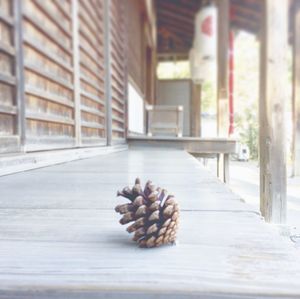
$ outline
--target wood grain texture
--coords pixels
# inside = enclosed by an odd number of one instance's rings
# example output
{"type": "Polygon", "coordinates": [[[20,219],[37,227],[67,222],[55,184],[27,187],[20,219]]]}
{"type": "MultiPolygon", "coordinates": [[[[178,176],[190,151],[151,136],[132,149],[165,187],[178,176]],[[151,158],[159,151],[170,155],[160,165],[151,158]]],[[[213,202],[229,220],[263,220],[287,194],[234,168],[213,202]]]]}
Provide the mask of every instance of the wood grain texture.
{"type": "Polygon", "coordinates": [[[300,296],[300,263],[299,252],[286,237],[280,236],[276,228],[265,223],[256,210],[241,202],[239,198],[203,168],[199,162],[183,151],[134,149],[125,152],[63,164],[38,170],[0,178],[1,195],[0,200],[0,295],[5,298],[81,298],[115,298],[122,295],[126,298],[133,292],[132,298],[151,298],[155,294],[171,298],[185,298],[205,296],[209,298],[258,298],[272,298],[279,294],[284,298],[300,296]],[[176,195],[181,208],[181,219],[178,245],[151,250],[138,249],[119,225],[118,216],[113,209],[121,199],[116,197],[116,190],[127,184],[131,184],[138,175],[143,182],[150,178],[176,195]]]}
{"type": "Polygon", "coordinates": [[[263,0],[263,9],[264,17],[262,21],[260,65],[260,88],[259,111],[259,125],[260,123],[259,140],[260,172],[260,207],[262,214],[268,222],[281,223],[285,223],[286,219],[286,150],[285,113],[288,96],[287,87],[288,77],[287,56],[286,58],[288,38],[288,1],[272,0],[263,0]]]}

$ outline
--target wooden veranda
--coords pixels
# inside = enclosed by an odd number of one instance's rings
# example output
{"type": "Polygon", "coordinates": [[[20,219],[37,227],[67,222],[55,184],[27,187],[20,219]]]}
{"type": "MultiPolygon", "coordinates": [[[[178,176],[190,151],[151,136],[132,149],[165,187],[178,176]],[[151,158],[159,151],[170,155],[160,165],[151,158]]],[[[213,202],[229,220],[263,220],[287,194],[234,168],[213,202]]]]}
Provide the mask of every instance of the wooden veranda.
{"type": "MultiPolygon", "coordinates": [[[[193,20],[196,10],[212,1],[160,0],[154,1],[76,0],[54,1],[24,0],[3,0],[0,9],[1,42],[0,107],[0,151],[3,155],[62,149],[112,146],[126,142],[127,135],[131,133],[128,127],[128,85],[132,87],[139,98],[141,108],[135,113],[142,115],[145,104],[155,104],[156,94],[156,83],[155,68],[158,60],[187,55],[192,43],[193,31],[193,20]]],[[[286,95],[285,77],[287,67],[285,57],[288,40],[294,45],[294,94],[293,98],[294,116],[294,174],[299,171],[299,109],[298,30],[298,1],[221,0],[215,2],[218,7],[218,86],[217,97],[219,137],[227,137],[229,118],[228,62],[229,36],[230,30],[246,30],[258,35],[261,44],[260,89],[260,125],[261,211],[268,221],[285,222],[285,174],[284,107],[287,100],[286,95]]],[[[191,122],[193,136],[199,137],[199,114],[193,112],[191,122]]],[[[200,99],[194,99],[192,112],[198,110],[200,99]]],[[[145,134],[145,123],[141,123],[142,130],[145,134]]]]}
{"type": "MultiPolygon", "coordinates": [[[[300,294],[299,279],[300,267],[299,252],[286,236],[286,176],[285,119],[287,62],[285,53],[289,42],[294,48],[293,106],[294,110],[294,173],[300,172],[300,67],[300,0],[122,0],[0,0],[0,250],[0,298],[147,298],[237,298],[298,298],[300,294]],[[217,88],[218,137],[209,140],[201,138],[199,85],[192,85],[193,97],[191,103],[190,135],[182,137],[155,137],[146,135],[145,105],[157,105],[157,89],[156,66],[159,61],[187,57],[192,44],[195,14],[199,8],[214,2],[218,9],[217,88]],[[228,59],[231,30],[246,30],[256,35],[260,42],[260,91],[259,102],[260,148],[260,211],[247,206],[221,182],[205,170],[197,160],[186,152],[217,154],[220,165],[227,165],[236,140],[229,139],[229,114],[228,59]],[[131,184],[138,175],[143,181],[150,179],[175,194],[181,206],[182,224],[179,233],[179,245],[152,250],[138,249],[119,225],[113,208],[116,204],[115,191],[126,184],[131,184]],[[139,123],[138,131],[132,130],[130,108],[132,104],[139,123]],[[62,164],[46,168],[41,168],[53,164],[62,164]],[[265,221],[281,225],[268,225],[265,221]],[[35,168],[41,169],[23,172],[35,168]]],[[[229,176],[223,168],[223,178],[229,176]]]]}

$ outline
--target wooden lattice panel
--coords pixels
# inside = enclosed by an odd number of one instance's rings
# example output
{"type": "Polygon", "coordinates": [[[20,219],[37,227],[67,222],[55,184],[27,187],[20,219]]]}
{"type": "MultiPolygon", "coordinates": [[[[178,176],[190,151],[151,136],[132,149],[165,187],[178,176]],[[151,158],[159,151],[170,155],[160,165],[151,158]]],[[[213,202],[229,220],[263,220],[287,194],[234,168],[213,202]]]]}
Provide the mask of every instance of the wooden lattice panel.
{"type": "Polygon", "coordinates": [[[126,58],[126,52],[125,25],[125,12],[124,1],[111,0],[110,11],[111,14],[110,17],[111,22],[110,27],[111,31],[110,33],[111,47],[110,45],[111,53],[111,73],[112,95],[111,103],[112,107],[112,136],[113,140],[121,140],[125,138],[125,109],[126,87],[126,76],[125,72],[126,58]]]}
{"type": "Polygon", "coordinates": [[[104,49],[104,1],[100,0],[79,0],[79,34],[80,56],[80,92],[81,128],[82,144],[106,144],[105,119],[105,88],[104,49]]]}
{"type": "Polygon", "coordinates": [[[73,146],[75,143],[74,128],[75,124],[74,117],[74,105],[72,53],[72,9],[70,0],[59,1],[25,0],[23,2],[23,40],[25,88],[26,108],[26,145],[29,150],[65,147],[73,146]]]}

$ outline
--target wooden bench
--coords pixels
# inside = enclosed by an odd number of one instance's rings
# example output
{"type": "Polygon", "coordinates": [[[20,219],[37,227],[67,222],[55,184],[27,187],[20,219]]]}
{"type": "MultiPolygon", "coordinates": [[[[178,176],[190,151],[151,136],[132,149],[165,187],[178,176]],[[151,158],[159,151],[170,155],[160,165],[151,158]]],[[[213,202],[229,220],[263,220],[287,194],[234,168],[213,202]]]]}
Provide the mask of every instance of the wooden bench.
{"type": "Polygon", "coordinates": [[[186,137],[146,136],[128,136],[128,140],[129,146],[138,147],[154,147],[173,148],[178,149],[185,150],[193,155],[197,157],[205,157],[213,155],[217,157],[217,175],[223,182],[228,183],[229,181],[229,158],[230,154],[236,153],[236,146],[237,142],[235,139],[227,138],[208,138],[186,137]]]}

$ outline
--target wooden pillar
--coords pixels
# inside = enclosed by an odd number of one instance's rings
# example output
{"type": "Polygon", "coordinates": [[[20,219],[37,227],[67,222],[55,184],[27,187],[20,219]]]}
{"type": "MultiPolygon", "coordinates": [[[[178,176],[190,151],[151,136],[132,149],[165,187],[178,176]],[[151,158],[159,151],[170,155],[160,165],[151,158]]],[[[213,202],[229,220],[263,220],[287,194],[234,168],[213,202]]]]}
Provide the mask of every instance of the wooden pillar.
{"type": "Polygon", "coordinates": [[[107,144],[108,146],[112,145],[112,99],[111,101],[112,95],[111,72],[111,49],[110,51],[111,46],[110,27],[111,27],[110,20],[110,0],[104,0],[104,17],[105,27],[104,25],[105,43],[104,45],[105,49],[105,86],[106,108],[106,130],[107,144]]]}
{"type": "Polygon", "coordinates": [[[300,176],[300,2],[295,1],[294,13],[293,18],[294,16],[293,25],[294,23],[293,34],[293,96],[292,100],[293,116],[293,127],[292,150],[293,161],[292,172],[292,176],[300,176]]]}
{"type": "Polygon", "coordinates": [[[191,83],[192,85],[192,94],[191,113],[191,136],[194,137],[201,137],[201,85],[199,84],[191,83]]]}
{"type": "Polygon", "coordinates": [[[229,102],[228,79],[228,68],[229,46],[229,9],[230,1],[228,0],[217,1],[218,5],[218,37],[217,60],[218,65],[217,84],[217,128],[218,136],[223,137],[228,137],[229,121],[229,102]]]}
{"type": "Polygon", "coordinates": [[[80,81],[79,48],[79,35],[78,12],[78,0],[72,0],[72,24],[73,30],[72,34],[73,42],[73,80],[74,88],[73,92],[74,98],[74,104],[75,134],[76,146],[81,146],[81,110],[80,87],[80,81]]]}
{"type": "Polygon", "coordinates": [[[287,100],[286,85],[287,87],[287,64],[286,60],[288,24],[288,0],[263,0],[262,30],[261,35],[260,77],[260,92],[259,109],[260,139],[259,143],[260,165],[260,209],[262,214],[267,222],[280,223],[284,223],[286,219],[286,161],[285,122],[284,118],[285,114],[285,104],[287,100]]]}
{"type": "Polygon", "coordinates": [[[26,140],[26,129],[25,106],[25,90],[24,67],[23,39],[22,13],[23,1],[21,0],[14,0],[13,4],[14,18],[14,42],[16,51],[15,72],[17,80],[16,95],[16,100],[18,109],[17,132],[20,137],[20,150],[25,152],[26,140]]]}

